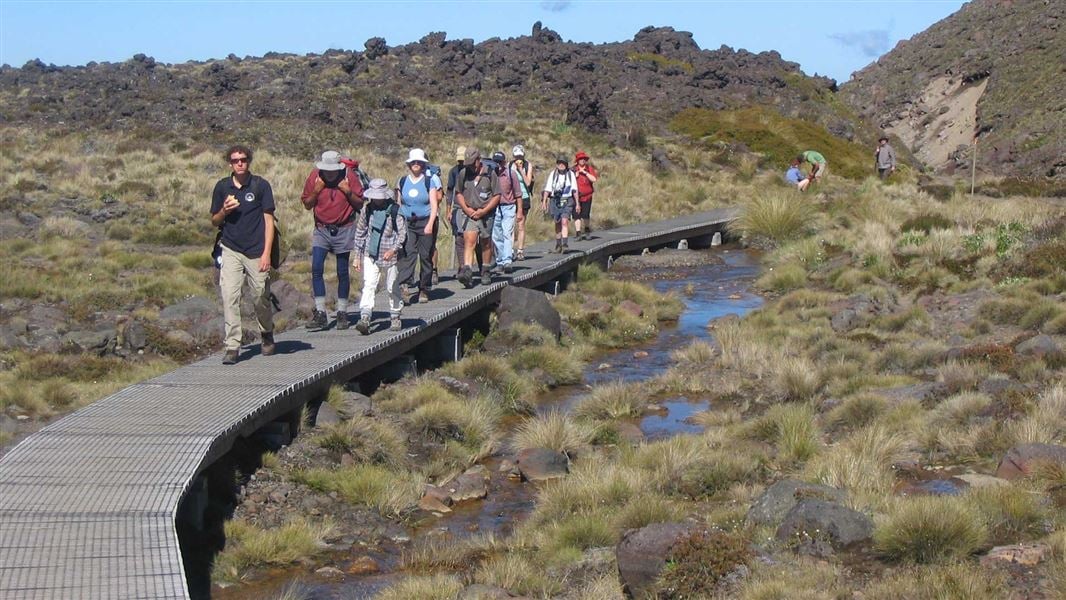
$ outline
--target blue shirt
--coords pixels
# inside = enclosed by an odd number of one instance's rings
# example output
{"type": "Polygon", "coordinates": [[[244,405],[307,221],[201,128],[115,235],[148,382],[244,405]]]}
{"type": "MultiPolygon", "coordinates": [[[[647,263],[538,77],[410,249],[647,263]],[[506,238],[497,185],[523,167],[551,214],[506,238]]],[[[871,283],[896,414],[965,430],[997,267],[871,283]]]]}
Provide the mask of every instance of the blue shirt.
{"type": "Polygon", "coordinates": [[[426,176],[424,175],[415,182],[410,176],[403,177],[398,183],[397,189],[399,189],[401,198],[401,214],[408,219],[425,219],[431,215],[429,190],[438,190],[442,187],[439,177],[435,175],[429,176],[429,185],[427,190],[426,176]]]}
{"type": "Polygon", "coordinates": [[[786,173],[785,177],[790,183],[797,184],[803,180],[804,178],[799,168],[797,167],[790,167],[786,173]]]}

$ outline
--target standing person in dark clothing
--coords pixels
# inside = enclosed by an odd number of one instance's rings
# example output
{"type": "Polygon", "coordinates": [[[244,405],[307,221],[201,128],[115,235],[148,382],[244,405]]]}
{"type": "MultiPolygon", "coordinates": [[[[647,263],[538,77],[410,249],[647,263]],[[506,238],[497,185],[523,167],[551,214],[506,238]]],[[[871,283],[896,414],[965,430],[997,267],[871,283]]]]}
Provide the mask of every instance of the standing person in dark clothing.
{"type": "Polygon", "coordinates": [[[350,287],[349,266],[355,231],[354,220],[363,204],[361,183],[357,175],[342,162],[340,153],[332,150],[324,152],[305,182],[301,200],[305,208],[313,211],[315,223],[311,241],[312,253],[312,287],[315,306],[312,318],[307,325],[307,329],[324,329],[329,321],[326,311],[326,291],[324,279],[324,266],[327,255],[331,253],[335,254],[338,283],[337,300],[337,330],[349,328],[348,306],[350,287]]]}
{"type": "Polygon", "coordinates": [[[449,171],[446,189],[446,211],[448,222],[454,236],[454,246],[453,263],[456,268],[456,277],[461,270],[463,263],[464,244],[462,231],[456,228],[456,222],[459,212],[459,208],[454,199],[455,193],[463,170],[466,150],[465,146],[459,146],[456,151],[456,165],[449,171]]]}
{"type": "MultiPolygon", "coordinates": [[[[415,279],[416,261],[420,272],[417,285],[419,302],[429,302],[429,291],[432,286],[432,256],[436,237],[435,232],[441,188],[439,177],[426,172],[428,160],[423,149],[415,148],[410,150],[406,164],[410,172],[398,181],[395,190],[408,230],[405,240],[405,253],[399,263],[399,278],[403,290],[412,290],[415,279]]],[[[411,291],[404,298],[405,303],[409,302],[411,291]]]]}
{"type": "Polygon", "coordinates": [[[875,160],[878,173],[881,180],[884,180],[896,170],[896,154],[887,137],[883,136],[879,140],[879,144],[875,151],[875,160]]]}
{"type": "Polygon", "coordinates": [[[213,226],[221,228],[221,264],[219,281],[225,321],[225,351],[222,363],[230,366],[238,361],[242,337],[241,301],[243,288],[246,284],[251,294],[262,341],[261,352],[265,357],[274,354],[276,349],[273,334],[273,318],[268,277],[271,266],[271,252],[274,239],[275,222],[274,217],[275,205],[270,184],[264,179],[251,173],[252,149],[242,145],[233,145],[223,156],[232,168],[231,174],[217,182],[212,193],[211,222],[213,226]]]}
{"type": "Polygon", "coordinates": [[[481,244],[481,255],[480,280],[483,286],[491,284],[491,278],[487,266],[492,263],[493,246],[491,239],[495,211],[500,199],[499,182],[495,172],[483,165],[478,148],[468,147],[465,156],[465,166],[456,189],[455,198],[461,212],[457,217],[457,231],[463,231],[464,241],[463,266],[457,278],[466,287],[472,287],[473,276],[472,271],[477,243],[481,244]]]}
{"type": "Polygon", "coordinates": [[[521,144],[513,146],[511,167],[520,177],[519,183],[522,189],[522,195],[521,210],[516,218],[516,232],[515,257],[516,261],[524,260],[525,232],[526,219],[532,207],[532,200],[534,187],[533,166],[525,157],[525,150],[521,144]]]}
{"type": "Polygon", "coordinates": [[[578,199],[575,212],[575,226],[576,236],[578,240],[588,239],[591,233],[590,218],[595,183],[598,179],[598,171],[590,162],[589,154],[579,150],[575,156],[576,165],[572,168],[576,176],[577,183],[578,199]]]}

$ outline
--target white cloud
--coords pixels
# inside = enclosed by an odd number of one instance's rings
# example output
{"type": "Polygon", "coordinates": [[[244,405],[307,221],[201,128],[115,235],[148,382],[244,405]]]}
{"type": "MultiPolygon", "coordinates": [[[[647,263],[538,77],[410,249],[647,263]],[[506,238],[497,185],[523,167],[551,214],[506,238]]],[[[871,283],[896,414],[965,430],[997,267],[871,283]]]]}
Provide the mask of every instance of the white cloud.
{"type": "Polygon", "coordinates": [[[869,30],[830,34],[829,37],[845,46],[860,50],[864,56],[875,58],[880,56],[890,49],[890,38],[888,29],[869,30]]]}

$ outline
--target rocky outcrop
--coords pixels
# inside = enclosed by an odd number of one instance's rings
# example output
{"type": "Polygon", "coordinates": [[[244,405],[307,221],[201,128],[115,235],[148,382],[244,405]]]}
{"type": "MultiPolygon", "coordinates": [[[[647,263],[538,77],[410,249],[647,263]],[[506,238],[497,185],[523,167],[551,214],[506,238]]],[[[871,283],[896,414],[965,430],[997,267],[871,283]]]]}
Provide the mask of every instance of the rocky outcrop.
{"type": "Polygon", "coordinates": [[[779,525],[792,508],[805,499],[819,499],[828,501],[843,502],[847,494],[842,490],[818,484],[814,484],[791,479],[785,479],[775,483],[765,490],[753,503],[747,514],[747,522],[756,525],[779,525]]]}
{"type": "Polygon", "coordinates": [[[1042,462],[1058,465],[1066,465],[1066,446],[1046,444],[1023,444],[1011,448],[1000,461],[995,476],[1009,480],[1021,478],[1029,474],[1035,465],[1042,462]]]}
{"type": "Polygon", "coordinates": [[[514,286],[508,286],[501,291],[500,305],[497,310],[498,326],[500,330],[506,330],[518,323],[538,324],[557,338],[561,335],[561,319],[559,314],[547,299],[543,292],[514,286]]]}
{"type": "Polygon", "coordinates": [[[657,523],[639,529],[626,531],[616,548],[618,572],[625,590],[631,598],[644,598],[653,590],[656,582],[675,546],[685,538],[700,530],[699,526],[689,523],[657,523]]]}
{"type": "Polygon", "coordinates": [[[867,515],[835,503],[814,499],[807,499],[797,504],[786,515],[775,535],[778,540],[790,544],[800,552],[817,556],[826,556],[851,545],[869,540],[872,536],[874,527],[873,522],[867,515]]]}

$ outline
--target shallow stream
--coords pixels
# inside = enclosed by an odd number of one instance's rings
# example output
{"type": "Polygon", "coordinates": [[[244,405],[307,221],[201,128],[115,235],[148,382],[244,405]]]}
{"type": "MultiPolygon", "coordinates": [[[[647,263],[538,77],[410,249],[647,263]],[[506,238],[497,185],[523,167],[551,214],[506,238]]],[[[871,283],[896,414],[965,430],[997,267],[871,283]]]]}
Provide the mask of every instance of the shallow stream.
{"type": "MultiPolygon", "coordinates": [[[[641,280],[661,292],[674,292],[684,300],[685,307],[676,325],[663,327],[654,339],[642,345],[597,356],[586,368],[582,384],[554,389],[538,411],[570,411],[593,385],[615,381],[643,381],[658,376],[672,366],[671,352],[697,339],[711,340],[707,325],[711,320],[731,314],[742,315],[762,305],[762,299],[749,290],[759,271],[758,259],[754,254],[734,249],[717,249],[705,264],[684,267],[662,266],[611,270],[612,277],[641,280]]],[[[435,538],[458,539],[477,534],[492,534],[504,538],[534,507],[536,485],[508,479],[499,469],[500,458],[490,458],[483,463],[492,475],[486,499],[455,504],[451,513],[428,517],[413,524],[409,531],[410,542],[403,539],[356,553],[351,556],[370,555],[387,571],[397,568],[404,546],[435,538]]],[[[296,592],[293,597],[323,599],[354,599],[369,598],[404,575],[397,572],[360,576],[347,575],[341,580],[328,581],[315,575],[296,577],[291,569],[276,572],[249,584],[216,591],[215,598],[250,600],[276,596],[288,589],[296,592]]],[[[676,397],[657,401],[658,410],[634,422],[647,439],[659,439],[679,434],[700,432],[701,428],[689,422],[688,418],[711,407],[707,399],[676,397]]],[[[333,563],[342,570],[349,564],[343,560],[333,563]]]]}

